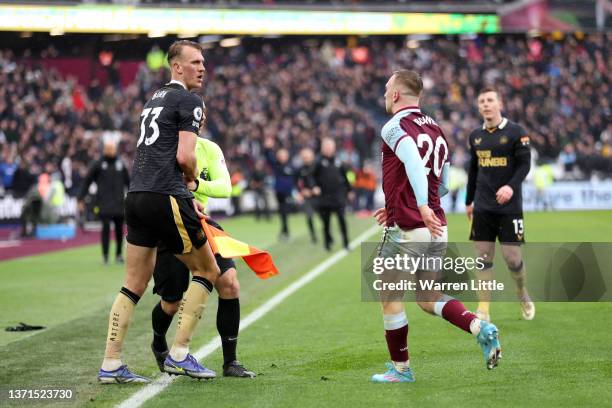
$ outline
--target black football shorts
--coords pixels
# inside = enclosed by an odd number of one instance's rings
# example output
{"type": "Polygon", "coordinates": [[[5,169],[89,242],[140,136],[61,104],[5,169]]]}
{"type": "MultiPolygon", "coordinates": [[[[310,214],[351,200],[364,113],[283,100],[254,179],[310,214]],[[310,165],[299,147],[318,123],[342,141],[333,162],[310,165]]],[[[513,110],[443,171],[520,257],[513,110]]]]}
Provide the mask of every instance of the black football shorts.
{"type": "Polygon", "coordinates": [[[514,214],[502,214],[484,211],[474,211],[473,216],[470,235],[470,240],[475,241],[495,242],[498,238],[500,243],[507,244],[521,244],[525,242],[524,222],[522,213],[514,214]]]}
{"type": "Polygon", "coordinates": [[[152,248],[156,247],[161,243],[173,254],[185,254],[191,252],[192,248],[199,248],[206,243],[206,237],[194,207],[193,200],[186,198],[178,198],[168,195],[150,192],[132,192],[127,194],[125,205],[125,218],[128,229],[127,240],[130,244],[152,248]]]}
{"type": "MultiPolygon", "coordinates": [[[[189,269],[164,246],[160,245],[158,248],[156,262],[153,276],[154,278],[154,284],[153,293],[159,295],[164,301],[173,302],[180,300],[183,294],[188,288],[190,274],[189,269]]],[[[230,269],[236,267],[233,259],[224,258],[217,254],[215,256],[216,262],[220,270],[221,275],[230,269]]],[[[211,219],[207,219],[207,223],[217,228],[222,230],[221,226],[211,219]]]]}

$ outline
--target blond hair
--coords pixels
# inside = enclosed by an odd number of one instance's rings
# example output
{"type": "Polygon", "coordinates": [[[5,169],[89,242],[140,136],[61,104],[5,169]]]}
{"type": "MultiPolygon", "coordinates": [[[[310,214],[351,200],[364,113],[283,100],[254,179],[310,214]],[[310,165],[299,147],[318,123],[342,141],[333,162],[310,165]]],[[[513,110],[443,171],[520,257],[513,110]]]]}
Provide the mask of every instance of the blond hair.
{"type": "Polygon", "coordinates": [[[423,82],[420,75],[415,71],[402,69],[394,71],[395,83],[401,86],[412,96],[419,97],[423,89],[423,82]]]}
{"type": "Polygon", "coordinates": [[[177,57],[181,55],[183,47],[191,47],[197,49],[201,53],[203,50],[200,44],[196,42],[188,40],[177,40],[171,44],[168,50],[167,59],[168,63],[171,65],[173,60],[177,57]]]}

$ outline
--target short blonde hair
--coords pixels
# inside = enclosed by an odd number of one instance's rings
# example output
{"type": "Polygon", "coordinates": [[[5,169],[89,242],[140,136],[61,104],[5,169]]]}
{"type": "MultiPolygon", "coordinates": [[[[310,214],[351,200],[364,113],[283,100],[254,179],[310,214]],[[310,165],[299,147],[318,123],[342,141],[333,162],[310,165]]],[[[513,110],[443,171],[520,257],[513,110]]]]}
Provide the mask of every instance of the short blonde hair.
{"type": "Polygon", "coordinates": [[[193,41],[187,40],[179,40],[172,43],[168,50],[167,59],[168,63],[172,65],[172,61],[177,57],[180,56],[182,51],[183,47],[191,47],[197,49],[200,53],[204,50],[199,43],[193,41]]]}
{"type": "Polygon", "coordinates": [[[396,82],[402,86],[413,96],[419,97],[423,89],[423,82],[421,78],[420,74],[415,71],[402,69],[403,70],[397,70],[393,72],[394,77],[396,82]]]}

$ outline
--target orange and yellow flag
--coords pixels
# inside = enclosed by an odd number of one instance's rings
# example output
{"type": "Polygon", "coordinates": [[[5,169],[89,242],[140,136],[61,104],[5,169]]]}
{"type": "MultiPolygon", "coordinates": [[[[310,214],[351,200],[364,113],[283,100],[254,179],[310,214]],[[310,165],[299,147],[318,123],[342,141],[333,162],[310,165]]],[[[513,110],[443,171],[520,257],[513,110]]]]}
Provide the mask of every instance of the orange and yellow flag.
{"type": "Polygon", "coordinates": [[[221,230],[209,224],[203,219],[201,222],[205,233],[212,249],[213,253],[218,254],[225,258],[230,258],[241,257],[253,272],[261,279],[266,279],[279,273],[277,268],[274,264],[271,255],[267,252],[251,246],[230,236],[227,232],[221,230]]]}

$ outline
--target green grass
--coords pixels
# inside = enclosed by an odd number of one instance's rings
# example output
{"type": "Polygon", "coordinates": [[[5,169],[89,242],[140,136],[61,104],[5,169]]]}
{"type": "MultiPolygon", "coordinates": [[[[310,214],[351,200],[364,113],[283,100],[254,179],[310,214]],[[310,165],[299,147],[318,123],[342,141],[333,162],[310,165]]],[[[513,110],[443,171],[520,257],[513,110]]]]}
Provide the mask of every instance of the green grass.
{"type": "MultiPolygon", "coordinates": [[[[240,335],[239,358],[259,375],[255,381],[219,378],[205,383],[182,378],[144,405],[148,407],[179,406],[306,406],[471,405],[484,400],[491,406],[579,406],[601,405],[612,396],[611,305],[607,303],[539,303],[536,321],[520,321],[518,305],[511,303],[494,303],[491,312],[502,333],[504,358],[498,370],[487,371],[474,339],[438,318],[426,315],[411,303],[406,307],[410,322],[411,362],[418,382],[408,385],[377,385],[369,383],[369,376],[382,370],[387,359],[379,305],[360,301],[359,252],[355,251],[310,284],[305,286],[240,335]]],[[[77,399],[61,405],[104,407],[115,405],[140,388],[136,386],[98,386],[95,375],[102,359],[109,307],[121,283],[123,271],[118,267],[101,267],[97,245],[0,263],[0,323],[4,326],[22,321],[48,326],[47,331],[24,333],[0,332],[0,388],[74,388],[77,399]]],[[[276,244],[276,223],[256,223],[247,217],[222,222],[234,235],[271,251],[282,275],[262,282],[240,264],[242,316],[247,314],[330,255],[309,243],[303,218],[293,216],[291,223],[294,239],[288,244],[276,244]]],[[[612,212],[568,212],[526,214],[526,237],[531,242],[588,241],[609,241],[612,237],[612,212]]],[[[136,372],[151,376],[159,375],[150,352],[150,311],[157,298],[148,294],[139,303],[124,349],[125,359],[136,372]]],[[[214,325],[216,302],[212,298],[192,344],[194,350],[216,336],[214,325]]],[[[449,216],[451,241],[466,241],[469,226],[464,216],[449,216]]],[[[353,238],[372,225],[371,219],[350,219],[350,228],[353,238]]],[[[219,350],[206,359],[206,365],[218,370],[222,362],[219,350]]]]}

